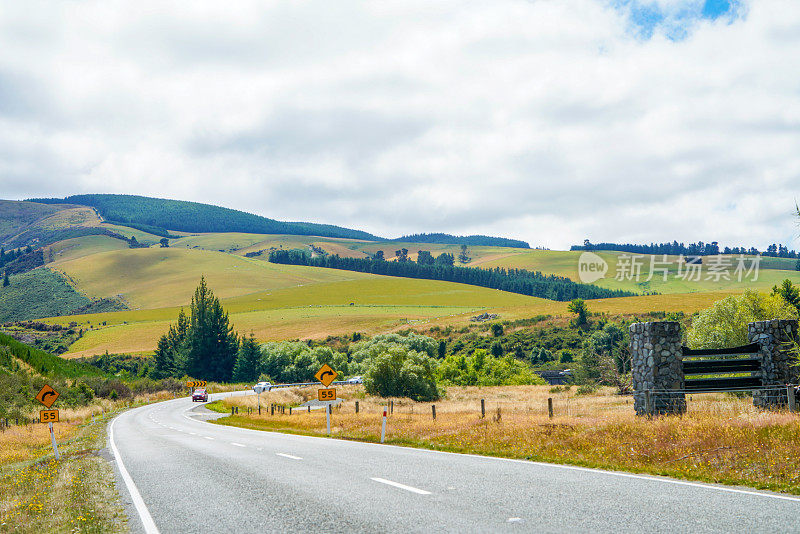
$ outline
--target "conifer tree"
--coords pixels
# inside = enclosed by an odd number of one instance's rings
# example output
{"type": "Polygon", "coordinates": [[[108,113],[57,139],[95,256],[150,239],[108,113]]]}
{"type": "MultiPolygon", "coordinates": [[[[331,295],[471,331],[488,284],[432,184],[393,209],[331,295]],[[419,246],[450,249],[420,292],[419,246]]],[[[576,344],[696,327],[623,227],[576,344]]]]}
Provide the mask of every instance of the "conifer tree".
{"type": "Polygon", "coordinates": [[[249,337],[243,337],[241,343],[234,368],[232,380],[235,382],[251,382],[257,380],[260,374],[260,369],[261,351],[252,332],[249,337]]]}
{"type": "Polygon", "coordinates": [[[192,300],[190,319],[187,334],[187,373],[196,378],[226,382],[231,379],[239,344],[228,317],[221,304],[207,285],[203,276],[192,300]]]}

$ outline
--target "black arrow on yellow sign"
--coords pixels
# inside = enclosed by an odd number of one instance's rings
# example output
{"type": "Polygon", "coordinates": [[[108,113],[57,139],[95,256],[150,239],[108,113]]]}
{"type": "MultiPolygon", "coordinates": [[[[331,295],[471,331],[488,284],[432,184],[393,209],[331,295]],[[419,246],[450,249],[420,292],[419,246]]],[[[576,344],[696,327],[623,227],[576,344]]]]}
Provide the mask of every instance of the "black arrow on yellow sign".
{"type": "Polygon", "coordinates": [[[48,408],[50,408],[59,396],[59,393],[54,390],[51,386],[45,384],[36,396],[35,399],[41,403],[48,408]]]}
{"type": "Polygon", "coordinates": [[[316,379],[323,383],[327,387],[335,379],[338,373],[331,368],[328,364],[324,364],[316,374],[314,375],[316,379]]]}

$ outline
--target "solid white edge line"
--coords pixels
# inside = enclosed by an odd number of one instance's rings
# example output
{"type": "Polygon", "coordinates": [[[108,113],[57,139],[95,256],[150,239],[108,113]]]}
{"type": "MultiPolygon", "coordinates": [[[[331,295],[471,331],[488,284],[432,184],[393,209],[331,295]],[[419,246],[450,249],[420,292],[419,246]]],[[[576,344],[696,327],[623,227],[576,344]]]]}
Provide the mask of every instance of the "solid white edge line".
{"type": "MultiPolygon", "coordinates": [[[[730,493],[748,495],[800,503],[800,497],[767,492],[763,491],[748,490],[708,484],[699,482],[687,481],[652,475],[641,475],[630,473],[562,464],[540,462],[511,458],[505,458],[463,453],[454,453],[436,450],[354,441],[347,441],[347,443],[356,444],[367,446],[398,449],[409,452],[428,453],[478,458],[485,460],[509,462],[545,467],[555,469],[562,469],[587,472],[602,475],[637,479],[661,483],[687,486],[730,493]]],[[[227,427],[251,433],[262,433],[266,432],[305,441],[330,440],[322,437],[297,435],[235,427],[227,427]]],[[[202,423],[213,424],[207,421],[190,417],[184,413],[183,415],[186,419],[202,423]]]]}
{"type": "Polygon", "coordinates": [[[276,453],[276,455],[287,458],[295,460],[302,460],[302,458],[300,457],[284,453],[276,453]]]}
{"type": "Polygon", "coordinates": [[[159,534],[159,531],[137,488],[123,462],[114,440],[113,428],[117,418],[115,418],[111,423],[109,427],[109,442],[119,470],[131,497],[133,503],[138,513],[144,529],[147,534],[159,534]]]}
{"type": "Polygon", "coordinates": [[[396,482],[381,478],[375,477],[371,477],[371,480],[391,486],[411,492],[422,495],[430,495],[431,492],[417,488],[409,486],[396,482]]]}

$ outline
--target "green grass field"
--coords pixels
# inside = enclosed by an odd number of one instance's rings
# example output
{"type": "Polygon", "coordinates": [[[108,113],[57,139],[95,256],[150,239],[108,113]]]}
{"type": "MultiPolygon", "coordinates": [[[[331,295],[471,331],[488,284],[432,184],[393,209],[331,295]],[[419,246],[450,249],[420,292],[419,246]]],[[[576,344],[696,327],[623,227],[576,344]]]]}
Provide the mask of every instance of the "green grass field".
{"type": "MultiPolygon", "coordinates": [[[[74,320],[89,331],[70,350],[70,355],[83,356],[109,352],[148,353],[182,308],[187,306],[202,275],[222,300],[238,332],[253,332],[259,339],[316,338],[356,331],[374,333],[416,326],[445,325],[463,326],[471,316],[486,310],[498,314],[505,320],[541,315],[568,316],[567,304],[477,287],[438,281],[386,277],[347,271],[268,263],[264,255],[246,259],[245,252],[277,248],[308,248],[310,244],[344,256],[364,257],[382,249],[387,258],[394,258],[394,251],[406,247],[413,260],[421,249],[436,255],[447,252],[457,256],[461,246],[453,245],[372,242],[304,236],[221,233],[190,235],[171,241],[170,248],[129,249],[124,242],[105,236],[88,236],[51,245],[55,260],[50,266],[62,274],[81,293],[90,298],[121,298],[131,310],[47,319],[64,324],[74,320]]],[[[685,281],[676,277],[674,264],[665,283],[657,277],[647,283],[650,266],[649,257],[644,257],[640,281],[615,279],[620,252],[599,252],[610,268],[605,278],[596,283],[604,287],[661,294],[589,301],[590,311],[615,315],[633,315],[656,311],[681,311],[689,313],[708,307],[717,300],[750,287],[765,291],[787,277],[800,284],[800,272],[773,269],[788,263],[771,261],[771,269],[761,268],[757,282],[685,281]]],[[[470,266],[520,268],[577,279],[579,252],[534,250],[496,247],[469,247],[470,266]]],[[[124,235],[135,234],[140,241],[159,237],[122,227],[117,229],[124,235]]]]}
{"type": "MultiPolygon", "coordinates": [[[[128,244],[119,239],[101,235],[88,236],[60,241],[48,247],[52,254],[55,266],[68,261],[104,252],[129,249],[128,244]]],[[[44,258],[48,258],[47,252],[44,258]]]]}

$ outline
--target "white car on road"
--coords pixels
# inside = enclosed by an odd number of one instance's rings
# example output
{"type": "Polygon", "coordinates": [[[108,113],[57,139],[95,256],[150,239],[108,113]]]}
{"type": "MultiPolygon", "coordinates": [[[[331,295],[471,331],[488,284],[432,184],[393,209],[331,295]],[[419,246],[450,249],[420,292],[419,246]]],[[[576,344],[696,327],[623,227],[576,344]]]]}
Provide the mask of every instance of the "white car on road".
{"type": "Polygon", "coordinates": [[[253,387],[253,391],[257,393],[257,394],[262,392],[265,391],[269,392],[272,386],[273,385],[269,382],[259,382],[253,387]]]}
{"type": "Polygon", "coordinates": [[[360,376],[355,376],[353,377],[352,377],[345,382],[348,384],[362,384],[364,379],[360,376]]]}

